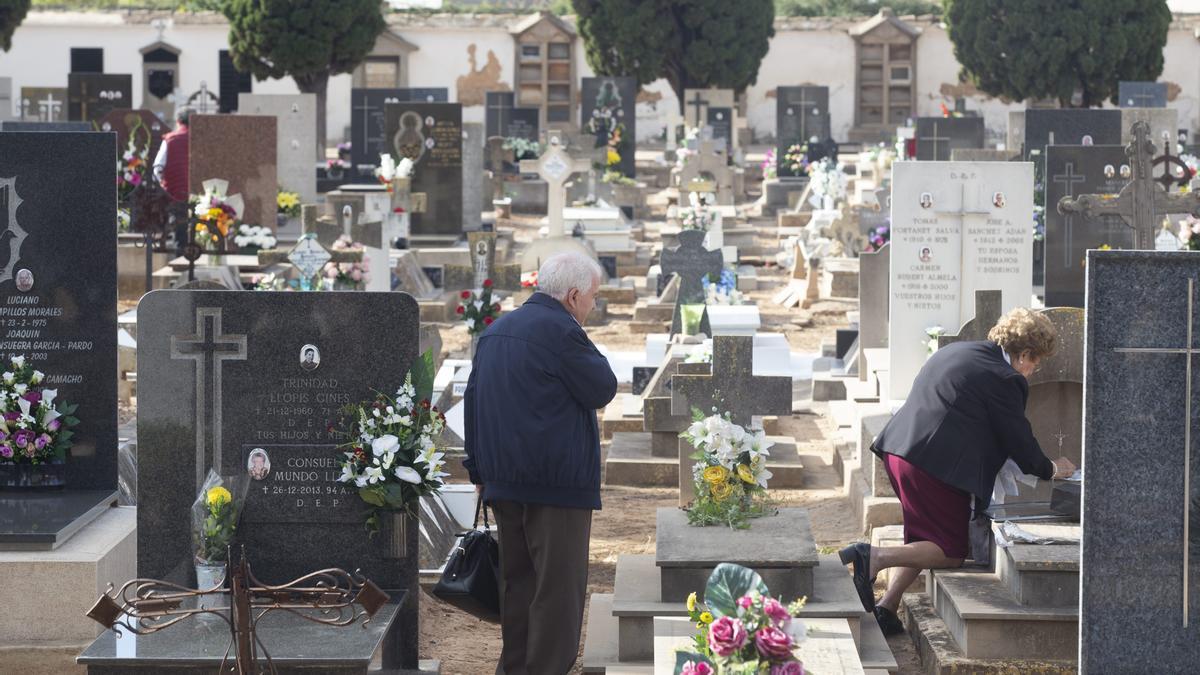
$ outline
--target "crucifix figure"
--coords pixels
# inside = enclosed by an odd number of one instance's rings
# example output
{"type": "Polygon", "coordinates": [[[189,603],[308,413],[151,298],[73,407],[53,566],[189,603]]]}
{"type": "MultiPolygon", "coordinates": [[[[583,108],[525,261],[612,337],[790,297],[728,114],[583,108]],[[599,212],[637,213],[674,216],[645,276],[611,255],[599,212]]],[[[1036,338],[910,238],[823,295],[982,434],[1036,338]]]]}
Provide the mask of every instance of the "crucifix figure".
{"type": "Polygon", "coordinates": [[[1195,290],[1195,280],[1190,277],[1187,281],[1187,313],[1186,344],[1182,347],[1136,347],[1114,348],[1114,352],[1130,354],[1185,355],[1185,401],[1183,415],[1184,427],[1183,498],[1183,549],[1182,553],[1183,605],[1182,621],[1185,628],[1189,626],[1190,594],[1190,585],[1191,511],[1193,507],[1191,495],[1192,452],[1191,447],[1193,360],[1193,356],[1200,353],[1200,348],[1196,347],[1193,339],[1195,290]]]}
{"type": "Polygon", "coordinates": [[[535,172],[548,183],[548,229],[547,236],[552,238],[565,236],[563,217],[566,199],[564,185],[573,173],[591,170],[592,164],[590,159],[574,159],[565,150],[562,133],[558,131],[552,130],[547,132],[547,142],[545,151],[538,160],[521,160],[520,165],[521,172],[535,172]]]}
{"type": "MultiPolygon", "coordinates": [[[[1065,173],[1052,176],[1052,181],[1063,186],[1063,190],[1066,197],[1075,197],[1074,188],[1076,184],[1086,182],[1086,176],[1074,173],[1075,167],[1073,162],[1066,162],[1065,167],[1065,173]]],[[[1067,213],[1064,217],[1066,244],[1063,250],[1063,268],[1071,268],[1075,266],[1072,248],[1073,236],[1073,214],[1067,213]]]]}
{"type": "Polygon", "coordinates": [[[1103,195],[1087,194],[1061,199],[1058,206],[1060,214],[1080,213],[1089,218],[1117,214],[1135,233],[1135,249],[1154,249],[1154,242],[1163,216],[1172,213],[1188,213],[1200,217],[1200,193],[1171,194],[1155,181],[1152,171],[1155,147],[1149,138],[1150,126],[1146,121],[1137,121],[1132,128],[1134,139],[1126,148],[1132,170],[1132,179],[1114,199],[1103,195]]]}
{"type": "Polygon", "coordinates": [[[746,428],[762,429],[759,417],[767,415],[790,415],[792,411],[792,380],[790,376],[753,376],[753,336],[721,336],[713,337],[711,373],[702,375],[677,374],[672,377],[672,415],[689,415],[692,409],[699,409],[705,416],[729,412],[731,421],[746,428]]]}
{"type": "Polygon", "coordinates": [[[247,334],[223,334],[221,308],[202,308],[196,308],[196,334],[171,336],[171,360],[192,360],[195,364],[195,468],[196,490],[201,487],[210,466],[220,471],[222,466],[223,391],[222,387],[224,361],[244,361],[247,357],[247,334]]]}

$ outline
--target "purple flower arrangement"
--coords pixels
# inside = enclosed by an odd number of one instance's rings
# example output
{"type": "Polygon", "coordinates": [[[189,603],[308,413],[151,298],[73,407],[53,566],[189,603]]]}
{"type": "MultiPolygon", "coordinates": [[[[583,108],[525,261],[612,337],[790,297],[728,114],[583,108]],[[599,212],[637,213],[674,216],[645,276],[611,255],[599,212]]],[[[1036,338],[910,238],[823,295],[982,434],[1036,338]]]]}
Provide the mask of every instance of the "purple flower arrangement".
{"type": "Polygon", "coordinates": [[[72,443],[73,433],[70,429],[80,421],[73,416],[78,406],[57,400],[57,390],[44,388],[45,375],[28,363],[24,355],[12,356],[7,367],[0,376],[0,415],[4,416],[0,428],[0,464],[41,464],[56,460],[65,460],[72,443]]]}

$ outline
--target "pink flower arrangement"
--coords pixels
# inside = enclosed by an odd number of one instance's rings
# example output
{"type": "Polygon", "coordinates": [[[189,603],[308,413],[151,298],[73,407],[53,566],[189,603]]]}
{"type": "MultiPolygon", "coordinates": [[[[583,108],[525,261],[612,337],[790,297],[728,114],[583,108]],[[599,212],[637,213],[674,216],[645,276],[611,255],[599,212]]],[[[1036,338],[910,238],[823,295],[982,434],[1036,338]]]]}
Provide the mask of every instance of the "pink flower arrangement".
{"type": "Polygon", "coordinates": [[[709,626],[708,645],[715,655],[725,657],[730,656],[742,648],[747,643],[747,632],[745,627],[738,619],[729,617],[722,617],[709,626]]]}
{"type": "Polygon", "coordinates": [[[73,416],[78,406],[57,400],[57,390],[44,388],[46,376],[27,362],[25,356],[12,356],[6,367],[0,369],[0,409],[3,413],[0,423],[0,463],[40,464],[65,459],[71,446],[73,433],[70,429],[80,421],[73,416]]]}

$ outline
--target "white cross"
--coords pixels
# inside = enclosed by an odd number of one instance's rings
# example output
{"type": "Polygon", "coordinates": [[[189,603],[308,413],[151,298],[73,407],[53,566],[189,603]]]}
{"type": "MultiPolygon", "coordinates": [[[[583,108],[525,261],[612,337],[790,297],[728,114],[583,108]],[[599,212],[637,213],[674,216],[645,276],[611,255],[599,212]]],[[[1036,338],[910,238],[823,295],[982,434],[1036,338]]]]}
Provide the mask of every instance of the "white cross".
{"type": "Polygon", "coordinates": [[[548,183],[548,237],[560,237],[565,235],[563,216],[566,201],[564,184],[575,173],[592,169],[592,161],[586,158],[580,159],[573,158],[565,151],[561,132],[552,130],[547,132],[547,147],[539,160],[521,160],[520,165],[521,172],[535,172],[548,183]]]}

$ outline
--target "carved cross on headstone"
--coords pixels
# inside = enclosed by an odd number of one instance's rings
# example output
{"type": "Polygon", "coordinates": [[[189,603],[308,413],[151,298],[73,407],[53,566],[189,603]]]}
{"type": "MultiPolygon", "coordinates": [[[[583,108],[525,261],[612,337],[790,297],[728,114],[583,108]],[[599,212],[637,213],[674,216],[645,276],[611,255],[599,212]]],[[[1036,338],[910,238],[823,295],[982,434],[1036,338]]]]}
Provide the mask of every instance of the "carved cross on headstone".
{"type": "Polygon", "coordinates": [[[1075,197],[1065,197],[1059,201],[1058,208],[1061,214],[1081,213],[1088,218],[1117,214],[1135,232],[1135,248],[1144,250],[1153,249],[1163,215],[1187,213],[1200,217],[1200,193],[1169,194],[1155,181],[1152,171],[1155,147],[1149,138],[1151,128],[1147,122],[1140,120],[1132,128],[1134,139],[1126,148],[1132,170],[1132,179],[1115,198],[1104,195],[1086,194],[1075,197]]]}
{"type": "Polygon", "coordinates": [[[818,134],[811,133],[810,125],[816,124],[819,129],[822,112],[818,105],[821,99],[810,99],[807,95],[811,90],[807,87],[800,87],[797,97],[795,90],[789,89],[786,102],[790,107],[786,109],[787,114],[798,118],[800,127],[800,140],[802,144],[818,134]]]}
{"type": "Polygon", "coordinates": [[[695,123],[690,125],[696,127],[703,126],[706,119],[705,113],[710,104],[707,98],[702,97],[700,91],[695,91],[692,100],[687,101],[687,106],[691,108],[694,116],[695,123]]]}
{"type": "Polygon", "coordinates": [[[712,369],[708,375],[675,374],[672,379],[672,415],[689,415],[692,409],[698,409],[705,415],[729,413],[732,422],[747,428],[762,428],[758,417],[769,415],[790,415],[792,411],[792,378],[788,376],[753,376],[753,336],[722,336],[713,337],[712,369]]]}
{"type": "Polygon", "coordinates": [[[944,142],[949,143],[952,137],[939,135],[939,123],[935,120],[933,123],[933,135],[925,137],[924,139],[932,143],[932,160],[938,160],[938,146],[939,142],[944,142]]]}
{"type": "MultiPolygon", "coordinates": [[[[704,245],[706,233],[700,230],[682,230],[679,235],[680,245],[674,249],[664,250],[661,256],[661,274],[665,276],[673,274],[678,275],[680,282],[673,315],[671,333],[678,334],[683,330],[681,311],[681,305],[705,304],[705,295],[702,280],[707,274],[713,281],[720,276],[723,268],[723,253],[719,250],[708,250],[704,245]]],[[[701,322],[700,330],[707,334],[711,332],[707,325],[707,315],[701,322]]]]}
{"type": "MultiPolygon", "coordinates": [[[[1086,176],[1075,173],[1075,162],[1066,162],[1064,174],[1057,174],[1051,177],[1052,182],[1063,185],[1063,190],[1066,197],[1073,197],[1075,184],[1087,182],[1086,176]]],[[[1063,248],[1064,260],[1064,266],[1069,265],[1072,254],[1073,230],[1073,214],[1064,214],[1065,236],[1066,243],[1063,248]]]]}
{"type": "Polygon", "coordinates": [[[195,361],[195,415],[193,423],[195,428],[195,489],[199,491],[210,467],[222,467],[223,389],[222,390],[224,361],[247,360],[247,335],[223,335],[221,308],[200,308],[196,309],[196,334],[171,336],[171,359],[195,361]]]}
{"type": "Polygon", "coordinates": [[[591,170],[592,164],[591,159],[574,159],[566,152],[563,134],[556,130],[547,131],[547,141],[545,150],[539,160],[521,160],[520,165],[521,172],[535,172],[548,183],[548,229],[547,236],[552,238],[564,236],[563,211],[566,203],[565,184],[573,173],[591,170]]]}

